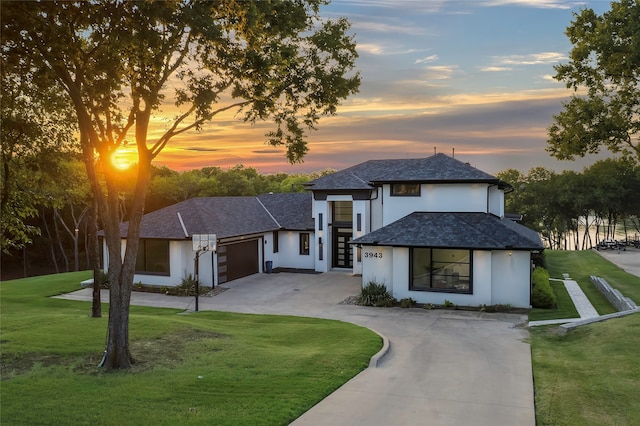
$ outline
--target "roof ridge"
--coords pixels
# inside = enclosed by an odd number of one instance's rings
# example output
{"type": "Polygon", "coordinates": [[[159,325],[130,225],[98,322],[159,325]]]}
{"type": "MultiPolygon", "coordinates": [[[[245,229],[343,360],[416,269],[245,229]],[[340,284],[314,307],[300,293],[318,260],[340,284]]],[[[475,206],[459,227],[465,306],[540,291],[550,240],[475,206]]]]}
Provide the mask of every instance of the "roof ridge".
{"type": "Polygon", "coordinates": [[[259,196],[256,196],[254,197],[258,202],[271,218],[275,223],[278,227],[278,228],[282,228],[282,226],[280,224],[266,207],[259,198],[259,196]]]}

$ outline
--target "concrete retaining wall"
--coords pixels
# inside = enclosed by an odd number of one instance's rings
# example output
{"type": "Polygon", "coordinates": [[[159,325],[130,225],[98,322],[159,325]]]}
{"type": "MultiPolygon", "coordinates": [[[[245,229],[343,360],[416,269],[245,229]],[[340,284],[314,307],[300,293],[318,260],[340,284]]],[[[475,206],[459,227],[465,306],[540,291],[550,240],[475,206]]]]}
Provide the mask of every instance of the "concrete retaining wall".
{"type": "Polygon", "coordinates": [[[613,289],[607,282],[607,281],[602,278],[594,276],[590,276],[591,281],[596,287],[618,311],[626,311],[635,310],[639,308],[634,301],[627,297],[624,297],[617,289],[613,289]]]}

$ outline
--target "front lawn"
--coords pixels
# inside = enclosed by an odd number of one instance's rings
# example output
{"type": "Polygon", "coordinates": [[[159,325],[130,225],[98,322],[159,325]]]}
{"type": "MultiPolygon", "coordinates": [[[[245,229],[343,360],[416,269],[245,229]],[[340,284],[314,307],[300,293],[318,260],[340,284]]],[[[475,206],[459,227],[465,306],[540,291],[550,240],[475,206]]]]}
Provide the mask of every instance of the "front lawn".
{"type": "Polygon", "coordinates": [[[132,370],[107,374],[96,368],[104,346],[107,318],[90,318],[90,303],[53,299],[48,296],[76,289],[80,281],[89,277],[89,273],[83,272],[0,282],[1,357],[0,424],[129,424],[152,425],[198,424],[235,425],[239,424],[266,425],[288,424],[367,366],[370,357],[381,348],[380,337],[365,328],[338,321],[294,317],[250,315],[214,312],[183,314],[179,310],[131,307],[130,331],[133,355],[138,361],[132,370]]]}
{"type": "MultiPolygon", "coordinates": [[[[565,335],[558,335],[556,326],[530,328],[537,425],[580,425],[584,424],[629,425],[640,423],[640,405],[637,400],[640,393],[640,364],[637,359],[640,346],[640,313],[580,327],[565,335]]],[[[638,295],[633,289],[640,290],[640,278],[627,273],[591,251],[574,252],[562,251],[547,251],[547,263],[552,277],[561,277],[563,272],[578,282],[585,293],[595,288],[589,281],[589,275],[601,276],[625,295],[637,300],[638,295]]],[[[600,302],[598,312],[608,312],[600,302]]],[[[566,303],[558,297],[559,310],[566,303]]],[[[596,305],[594,295],[589,295],[591,302],[596,305]]]]}

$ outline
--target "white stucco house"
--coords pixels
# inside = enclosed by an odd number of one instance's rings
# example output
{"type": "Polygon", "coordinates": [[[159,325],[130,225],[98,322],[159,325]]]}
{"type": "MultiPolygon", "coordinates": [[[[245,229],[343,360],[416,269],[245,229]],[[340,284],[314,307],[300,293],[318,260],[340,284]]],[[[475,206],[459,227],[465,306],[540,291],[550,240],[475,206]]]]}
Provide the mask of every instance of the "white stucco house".
{"type": "MultiPolygon", "coordinates": [[[[216,252],[207,252],[200,257],[199,276],[202,285],[213,286],[251,274],[264,272],[271,267],[276,271],[287,269],[323,272],[338,270],[362,276],[363,286],[372,281],[385,284],[397,300],[410,297],[420,303],[444,304],[446,300],[458,305],[470,306],[508,304],[517,307],[530,307],[532,252],[543,250],[543,245],[537,233],[505,217],[504,193],[512,188],[497,178],[444,154],[436,154],[428,158],[368,161],[309,182],[307,193],[265,194],[255,197],[221,197],[192,199],[143,216],[136,280],[146,284],[170,286],[179,284],[186,275],[194,272],[194,254],[191,240],[192,234],[216,234],[216,252]]],[[[126,236],[126,222],[122,227],[122,236],[126,236]]]]}

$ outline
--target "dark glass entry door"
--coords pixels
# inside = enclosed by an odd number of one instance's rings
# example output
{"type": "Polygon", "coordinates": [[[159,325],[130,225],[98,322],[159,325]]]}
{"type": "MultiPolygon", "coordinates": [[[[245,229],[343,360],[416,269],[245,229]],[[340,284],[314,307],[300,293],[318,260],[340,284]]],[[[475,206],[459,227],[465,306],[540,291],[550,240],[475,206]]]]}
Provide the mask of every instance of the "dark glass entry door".
{"type": "Polygon", "coordinates": [[[352,239],[352,229],[348,228],[334,228],[333,261],[333,267],[340,268],[353,268],[353,257],[351,247],[349,243],[352,239]]]}

